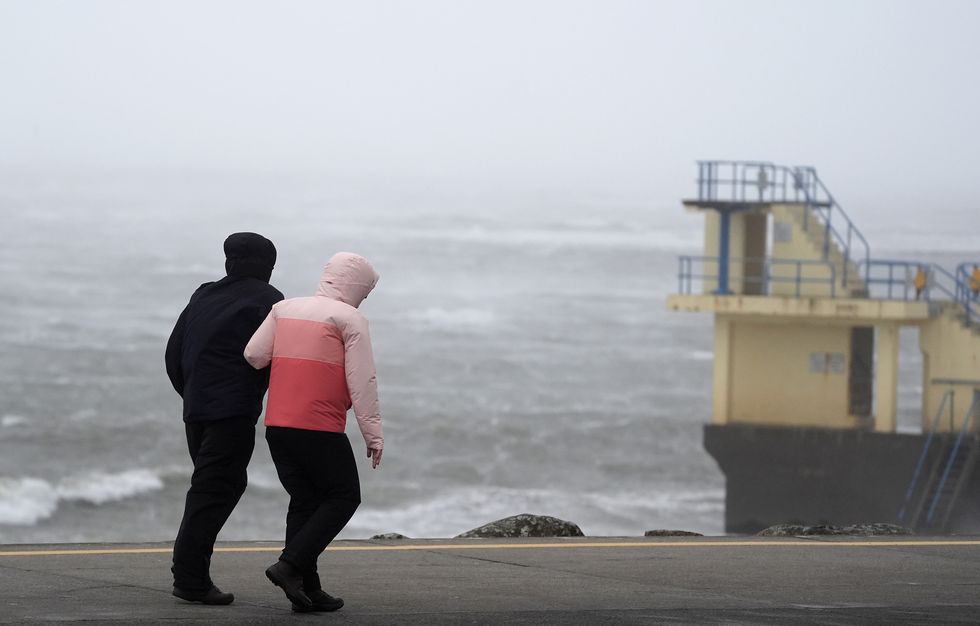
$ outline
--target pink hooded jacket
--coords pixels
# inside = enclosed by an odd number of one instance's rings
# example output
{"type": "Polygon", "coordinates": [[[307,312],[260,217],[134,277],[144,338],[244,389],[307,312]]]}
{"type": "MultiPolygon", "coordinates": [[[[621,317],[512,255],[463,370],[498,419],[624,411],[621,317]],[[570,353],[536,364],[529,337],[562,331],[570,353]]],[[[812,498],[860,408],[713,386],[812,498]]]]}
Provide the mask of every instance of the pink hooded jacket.
{"type": "Polygon", "coordinates": [[[347,410],[352,406],[361,432],[369,448],[383,450],[383,437],[378,398],[376,374],[367,320],[357,309],[376,284],[379,277],[367,260],[356,254],[341,252],[334,255],[325,266],[316,295],[312,297],[291,298],[277,303],[246,346],[244,353],[246,360],[257,370],[272,365],[265,425],[320,431],[345,432],[347,410]]]}

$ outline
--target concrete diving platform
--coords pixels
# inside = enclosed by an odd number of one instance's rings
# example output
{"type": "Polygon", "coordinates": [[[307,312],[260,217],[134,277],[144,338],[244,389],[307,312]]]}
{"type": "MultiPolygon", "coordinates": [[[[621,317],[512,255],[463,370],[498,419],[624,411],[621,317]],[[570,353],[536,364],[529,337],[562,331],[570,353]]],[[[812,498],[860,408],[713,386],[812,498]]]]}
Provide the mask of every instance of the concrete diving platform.
{"type": "Polygon", "coordinates": [[[757,316],[773,319],[785,318],[789,320],[838,321],[844,323],[863,323],[890,322],[905,325],[912,325],[928,321],[931,315],[929,303],[924,301],[895,300],[852,298],[803,297],[768,295],[727,295],[723,296],[707,294],[674,294],[667,297],[667,308],[672,311],[689,312],[710,312],[719,314],[757,316]]]}

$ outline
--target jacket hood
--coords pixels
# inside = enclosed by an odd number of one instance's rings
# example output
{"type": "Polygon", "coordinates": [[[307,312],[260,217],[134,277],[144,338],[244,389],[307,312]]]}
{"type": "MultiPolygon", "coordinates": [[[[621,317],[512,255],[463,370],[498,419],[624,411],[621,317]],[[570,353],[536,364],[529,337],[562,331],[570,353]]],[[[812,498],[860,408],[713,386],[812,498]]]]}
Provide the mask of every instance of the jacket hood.
{"type": "Polygon", "coordinates": [[[328,261],[323,271],[316,295],[336,299],[356,308],[367,296],[372,290],[379,279],[379,275],[365,258],[357,254],[346,252],[339,252],[328,261]]]}
{"type": "Polygon", "coordinates": [[[277,256],[276,248],[270,240],[258,234],[249,232],[241,232],[230,235],[224,242],[224,250],[226,257],[225,268],[229,277],[248,277],[255,278],[268,282],[275,264],[277,256]]]}

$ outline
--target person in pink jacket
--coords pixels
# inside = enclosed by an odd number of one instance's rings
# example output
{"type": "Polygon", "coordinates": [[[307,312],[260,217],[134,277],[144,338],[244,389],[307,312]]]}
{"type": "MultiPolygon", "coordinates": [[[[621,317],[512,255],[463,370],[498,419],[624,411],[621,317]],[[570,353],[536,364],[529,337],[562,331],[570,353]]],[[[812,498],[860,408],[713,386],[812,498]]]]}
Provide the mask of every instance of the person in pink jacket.
{"type": "Polygon", "coordinates": [[[281,483],[289,494],[285,547],[278,562],[266,570],[267,577],[284,591],[296,611],[330,611],[343,607],[343,601],[323,592],[317,570],[317,558],[351,518],[360,502],[359,478],[351,446],[345,432],[347,411],[352,407],[374,469],[380,465],[384,443],[378,399],[376,373],[367,321],[357,308],[376,285],[379,277],[367,260],[356,254],[341,252],[333,256],[326,265],[315,296],[288,299],[276,304],[249,341],[244,352],[245,359],[257,370],[272,365],[265,421],[266,437],[281,483]]]}

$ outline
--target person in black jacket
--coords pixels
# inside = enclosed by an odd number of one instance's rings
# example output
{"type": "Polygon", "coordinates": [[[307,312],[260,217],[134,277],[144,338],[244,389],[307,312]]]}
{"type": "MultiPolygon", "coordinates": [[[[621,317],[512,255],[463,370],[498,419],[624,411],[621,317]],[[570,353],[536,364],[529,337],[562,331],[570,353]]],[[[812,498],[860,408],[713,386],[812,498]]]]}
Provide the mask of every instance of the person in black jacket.
{"type": "Polygon", "coordinates": [[[269,368],[255,370],[243,358],[244,347],[274,305],[285,296],[268,283],[276,260],[276,249],[271,241],[255,233],[233,233],[224,242],[226,276],[220,280],[203,284],[195,292],[179,317],[167,344],[165,361],[168,375],[176,391],[183,398],[183,415],[188,446],[194,469],[173,554],[174,595],[185,600],[214,604],[231,604],[234,594],[221,592],[213,583],[209,573],[211,556],[217,535],[243,494],[247,483],[246,469],[254,448],[255,427],[269,382],[269,368]]]}

